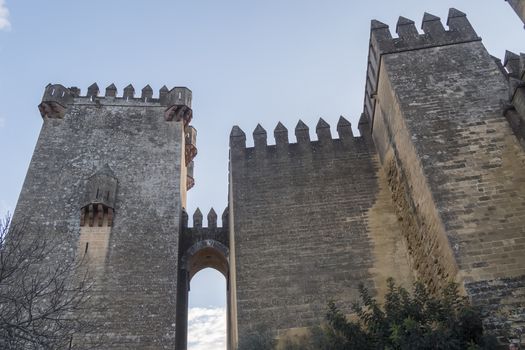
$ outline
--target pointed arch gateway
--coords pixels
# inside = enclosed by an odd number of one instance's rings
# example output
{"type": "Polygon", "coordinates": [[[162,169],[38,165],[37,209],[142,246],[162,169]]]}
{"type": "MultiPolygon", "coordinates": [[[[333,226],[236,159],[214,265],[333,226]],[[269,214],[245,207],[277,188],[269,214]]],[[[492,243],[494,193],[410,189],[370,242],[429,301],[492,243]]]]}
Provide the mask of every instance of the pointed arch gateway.
{"type": "MultiPolygon", "coordinates": [[[[208,227],[202,227],[203,215],[198,207],[193,216],[193,227],[187,227],[188,217],[185,211],[183,214],[183,228],[180,242],[179,259],[178,284],[177,315],[177,341],[176,339],[177,349],[187,349],[188,317],[188,297],[191,279],[200,271],[206,268],[212,268],[220,272],[226,278],[227,306],[227,327],[230,328],[230,282],[229,277],[230,269],[229,254],[228,209],[227,207],[222,216],[223,227],[217,227],[217,215],[213,208],[210,211],[207,216],[208,222],[208,227]]],[[[230,332],[227,328],[227,337],[228,349],[230,342],[230,332]]]]}

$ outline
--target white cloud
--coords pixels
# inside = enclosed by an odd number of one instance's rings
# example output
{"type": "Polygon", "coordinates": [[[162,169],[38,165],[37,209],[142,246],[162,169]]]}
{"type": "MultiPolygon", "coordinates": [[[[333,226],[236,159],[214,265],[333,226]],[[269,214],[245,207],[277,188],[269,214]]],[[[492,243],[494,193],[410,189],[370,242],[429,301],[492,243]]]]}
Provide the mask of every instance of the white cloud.
{"type": "Polygon", "coordinates": [[[5,0],[0,0],[0,30],[7,30],[11,28],[11,24],[9,20],[9,11],[7,7],[6,8],[5,0]]]}
{"type": "Polygon", "coordinates": [[[188,350],[226,350],[226,309],[218,307],[214,308],[190,308],[188,316],[188,350]]]}
{"type": "Polygon", "coordinates": [[[2,117],[0,117],[0,129],[4,127],[5,125],[6,119],[2,117]]]}

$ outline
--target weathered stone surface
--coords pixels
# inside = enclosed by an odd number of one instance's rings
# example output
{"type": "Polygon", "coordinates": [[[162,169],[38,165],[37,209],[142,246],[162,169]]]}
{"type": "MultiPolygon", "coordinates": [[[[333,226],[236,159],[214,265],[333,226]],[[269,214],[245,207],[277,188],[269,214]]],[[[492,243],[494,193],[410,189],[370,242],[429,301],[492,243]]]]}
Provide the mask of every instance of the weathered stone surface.
{"type": "MultiPolygon", "coordinates": [[[[511,304],[521,310],[525,304],[523,285],[501,282],[507,279],[521,279],[525,274],[525,246],[522,241],[525,236],[524,214],[525,182],[525,154],[504,116],[501,101],[509,98],[506,78],[481,43],[474,40],[404,52],[385,51],[377,60],[380,73],[377,84],[372,131],[374,142],[386,172],[398,214],[402,219],[403,231],[407,240],[412,266],[420,277],[437,291],[449,280],[459,281],[473,300],[492,312],[500,309],[496,301],[477,294],[474,285],[498,286],[499,293],[516,294],[511,304]]],[[[500,323],[493,312],[487,319],[495,327],[500,323]]],[[[464,18],[464,14],[451,12],[453,19],[464,18]]],[[[463,22],[463,28],[470,28],[463,22]]]]}
{"type": "MultiPolygon", "coordinates": [[[[357,297],[357,283],[362,282],[380,294],[384,292],[386,276],[395,276],[397,280],[410,283],[411,279],[406,252],[385,177],[378,166],[377,156],[369,150],[363,138],[331,139],[328,125],[322,119],[316,127],[323,141],[272,146],[249,148],[242,151],[237,148],[231,148],[230,177],[230,213],[234,225],[230,232],[230,244],[235,253],[235,263],[231,264],[230,286],[236,292],[237,322],[231,326],[238,329],[240,338],[261,323],[281,332],[293,328],[312,326],[323,319],[327,301],[331,299],[337,300],[345,312],[350,312],[350,305],[357,297]]],[[[300,134],[298,140],[304,140],[306,135],[300,134]]]]}
{"type": "MultiPolygon", "coordinates": [[[[120,98],[92,98],[97,95],[93,91],[90,97],[68,97],[63,116],[59,119],[44,116],[44,122],[14,215],[14,222],[28,221],[28,229],[39,234],[57,237],[63,242],[61,258],[72,257],[86,249],[91,257],[90,262],[96,275],[95,299],[105,304],[105,310],[91,309],[92,317],[101,321],[104,326],[103,331],[109,340],[108,349],[157,349],[172,348],[175,340],[176,288],[178,246],[181,208],[185,205],[182,199],[185,191],[184,160],[184,123],[164,120],[165,107],[154,101],[127,100],[120,98]],[[96,194],[92,197],[89,178],[107,164],[118,181],[115,197],[101,200],[102,204],[115,208],[112,227],[93,225],[80,228],[81,208],[87,202],[97,201],[96,194]]],[[[97,182],[93,186],[104,187],[107,180],[97,182]]]]}

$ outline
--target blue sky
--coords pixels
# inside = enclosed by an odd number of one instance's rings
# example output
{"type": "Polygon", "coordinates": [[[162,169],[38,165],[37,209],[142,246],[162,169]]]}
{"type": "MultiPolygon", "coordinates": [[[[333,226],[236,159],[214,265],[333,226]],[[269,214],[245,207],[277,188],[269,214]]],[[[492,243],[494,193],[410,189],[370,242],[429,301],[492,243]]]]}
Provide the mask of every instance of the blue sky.
{"type": "MultiPolygon", "coordinates": [[[[0,172],[0,215],[13,210],[42,124],[37,108],[45,86],[50,82],[80,87],[84,93],[90,84],[97,82],[102,89],[113,82],[122,93],[122,88],[131,82],[137,91],[149,83],[156,92],[164,83],[169,87],[186,85],[193,91],[194,125],[198,131],[198,154],[195,167],[196,185],[188,195],[190,216],[198,205],[205,214],[212,206],[221,214],[227,201],[228,134],[235,123],[248,134],[248,146],[253,143],[250,136],[257,123],[261,123],[269,133],[269,143],[273,143],[273,130],[279,120],[290,130],[290,140],[294,142],[293,129],[300,118],[310,126],[312,139],[318,118],[322,117],[334,127],[340,114],[348,118],[355,126],[362,110],[370,20],[374,18],[390,25],[393,32],[399,14],[412,19],[419,25],[425,11],[441,17],[445,23],[449,6],[465,12],[491,54],[503,58],[505,50],[524,51],[525,35],[522,23],[504,0],[378,0],[371,2],[344,0],[221,0],[148,0],[100,0],[82,1],[60,0],[0,0],[0,154],[3,166],[0,172]]],[[[191,307],[196,308],[222,308],[224,304],[224,279],[217,273],[202,271],[192,282],[191,307]]],[[[221,320],[204,312],[195,316],[195,320],[221,320]]],[[[193,349],[213,349],[208,345],[200,345],[196,339],[193,349]]],[[[202,330],[206,322],[195,327],[202,330]]]]}

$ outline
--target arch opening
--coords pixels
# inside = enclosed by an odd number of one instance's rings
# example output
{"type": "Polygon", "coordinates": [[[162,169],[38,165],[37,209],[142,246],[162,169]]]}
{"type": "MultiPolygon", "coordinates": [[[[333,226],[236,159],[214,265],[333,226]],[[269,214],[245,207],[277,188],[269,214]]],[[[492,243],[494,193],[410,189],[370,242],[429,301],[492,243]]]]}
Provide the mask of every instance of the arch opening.
{"type": "Polygon", "coordinates": [[[177,331],[177,349],[195,349],[206,339],[198,338],[200,334],[208,332],[203,326],[212,324],[209,331],[217,330],[222,321],[225,326],[222,335],[215,332],[215,342],[224,340],[225,349],[229,349],[230,344],[229,325],[230,321],[229,272],[229,249],[220,242],[212,239],[205,239],[195,243],[185,251],[180,259],[180,266],[178,282],[177,331]],[[207,317],[210,322],[202,323],[207,317]],[[210,304],[206,300],[215,302],[210,304]]]}
{"type": "Polygon", "coordinates": [[[193,277],[200,271],[207,268],[211,268],[216,270],[222,274],[227,280],[228,276],[228,261],[226,257],[223,252],[219,251],[213,247],[205,247],[200,249],[191,256],[187,261],[187,271],[188,269],[190,284],[193,277]]]}
{"type": "Polygon", "coordinates": [[[206,349],[227,350],[227,303],[226,280],[223,274],[214,268],[204,268],[195,274],[191,282],[191,288],[189,293],[188,318],[188,350],[206,349]]]}

